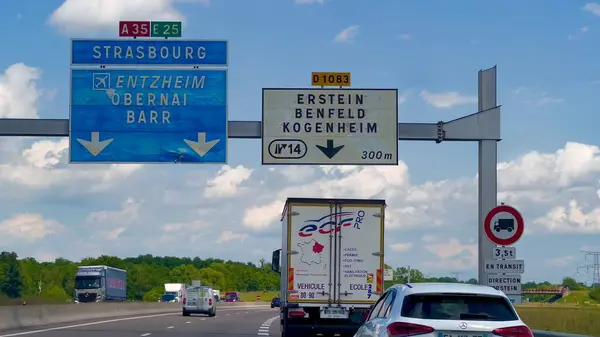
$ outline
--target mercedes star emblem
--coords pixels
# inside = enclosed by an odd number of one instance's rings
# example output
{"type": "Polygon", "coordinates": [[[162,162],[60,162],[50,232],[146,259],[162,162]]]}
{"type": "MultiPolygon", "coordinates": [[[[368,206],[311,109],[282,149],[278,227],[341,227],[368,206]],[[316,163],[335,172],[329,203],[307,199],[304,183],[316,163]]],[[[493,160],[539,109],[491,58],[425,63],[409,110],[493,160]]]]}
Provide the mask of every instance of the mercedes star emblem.
{"type": "Polygon", "coordinates": [[[467,329],[468,326],[466,322],[463,322],[459,323],[459,328],[465,330],[463,329],[467,329]]]}

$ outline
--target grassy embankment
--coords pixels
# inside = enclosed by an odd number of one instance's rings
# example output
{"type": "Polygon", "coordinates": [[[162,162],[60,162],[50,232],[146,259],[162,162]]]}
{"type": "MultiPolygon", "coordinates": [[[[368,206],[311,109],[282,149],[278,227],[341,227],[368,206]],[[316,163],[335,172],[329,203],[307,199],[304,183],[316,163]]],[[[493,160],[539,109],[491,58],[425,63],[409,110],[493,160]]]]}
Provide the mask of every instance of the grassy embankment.
{"type": "Polygon", "coordinates": [[[542,303],[528,303],[516,307],[519,314],[524,322],[530,326],[533,330],[547,330],[552,331],[595,336],[600,336],[600,305],[589,297],[588,291],[573,291],[570,295],[554,304],[542,303]]]}

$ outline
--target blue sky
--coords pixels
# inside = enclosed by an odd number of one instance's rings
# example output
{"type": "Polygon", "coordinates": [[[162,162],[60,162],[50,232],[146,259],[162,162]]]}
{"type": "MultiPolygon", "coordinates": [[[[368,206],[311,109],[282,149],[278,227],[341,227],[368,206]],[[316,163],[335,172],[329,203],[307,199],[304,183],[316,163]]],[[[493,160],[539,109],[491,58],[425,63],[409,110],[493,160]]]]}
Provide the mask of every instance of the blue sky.
{"type": "MultiPolygon", "coordinates": [[[[39,78],[31,80],[42,95],[32,105],[40,118],[68,118],[69,38],[115,38],[119,20],[177,18],[184,19],[183,38],[229,40],[229,120],[260,120],[262,87],[308,87],[311,71],[349,71],[355,88],[397,88],[400,92],[399,120],[406,123],[447,121],[476,111],[477,71],[498,65],[498,100],[502,107],[502,141],[499,146],[499,161],[513,163],[500,173],[500,194],[520,208],[532,229],[518,245],[518,254],[532,261],[524,278],[557,280],[564,275],[573,275],[582,259],[581,247],[597,245],[600,223],[597,191],[600,178],[600,153],[596,153],[599,140],[594,126],[600,124],[595,99],[600,86],[597,40],[600,29],[600,8],[582,1],[541,0],[490,2],[325,0],[300,5],[292,0],[221,0],[155,1],[158,10],[131,1],[127,8],[114,1],[84,0],[101,6],[83,13],[70,1],[46,0],[6,1],[0,14],[0,30],[7,32],[0,39],[3,45],[0,61],[2,71],[19,62],[42,71],[39,78]],[[559,207],[566,207],[566,216],[535,222],[559,207]],[[336,35],[353,26],[356,34],[346,41],[335,42],[336,35]],[[572,199],[582,208],[585,220],[568,210],[572,199]],[[471,103],[455,104],[458,98],[471,103]],[[569,141],[581,146],[565,147],[569,141]]],[[[46,150],[34,158],[49,161],[43,169],[36,166],[23,151],[39,139],[19,142],[19,150],[2,160],[8,171],[26,175],[18,181],[7,179],[0,184],[23,189],[14,195],[3,196],[10,207],[0,207],[0,220],[24,213],[40,214],[43,219],[54,219],[66,229],[60,234],[52,234],[21,248],[24,255],[82,257],[57,245],[58,240],[81,239],[77,247],[89,247],[83,237],[103,225],[97,212],[124,211],[128,198],[145,201],[134,211],[140,216],[121,226],[122,234],[103,245],[126,245],[128,235],[134,235],[135,222],[150,221],[155,236],[169,224],[181,224],[203,219],[210,224],[196,227],[203,230],[212,225],[196,210],[210,208],[220,211],[232,235],[243,242],[256,260],[277,247],[277,226],[273,221],[262,227],[244,219],[246,215],[283,200],[284,193],[319,194],[324,191],[308,187],[332,183],[328,193],[353,193],[358,197],[388,196],[391,211],[405,222],[389,232],[390,244],[413,244],[406,251],[399,248],[391,263],[399,265],[414,264],[433,274],[450,273],[434,261],[452,260],[465,276],[474,275],[469,239],[473,239],[476,201],[473,179],[477,171],[476,144],[401,142],[399,158],[408,168],[411,186],[421,188],[430,200],[412,200],[403,190],[408,186],[390,181],[406,173],[401,170],[385,172],[370,168],[332,172],[294,168],[260,167],[260,141],[229,141],[229,167],[218,173],[219,166],[129,168],[133,173],[109,173],[116,169],[105,166],[71,168],[66,163],[65,150],[57,138],[37,146],[46,150]],[[173,216],[154,216],[152,210],[170,187],[191,203],[178,202],[175,206],[185,210],[173,216]],[[367,174],[384,177],[381,189],[371,194],[358,188],[343,189],[344,181],[356,181],[367,174]],[[444,245],[428,249],[430,235],[458,239],[457,254],[442,252],[444,245]],[[71,174],[92,185],[97,178],[108,184],[88,191],[80,191],[60,179],[71,174]],[[32,187],[29,175],[51,174],[53,178],[32,187]],[[220,197],[208,198],[215,185],[225,188],[220,197]],[[464,225],[455,231],[442,225],[453,220],[464,225]],[[441,224],[430,228],[415,228],[421,221],[441,224]],[[408,217],[405,205],[413,202],[416,212],[408,217]],[[109,184],[110,176],[126,175],[120,182],[109,184]],[[467,208],[466,215],[454,214],[456,205],[467,208]],[[417,250],[417,262],[408,258],[409,250],[417,250]],[[78,228],[92,218],[100,223],[78,228]],[[462,191],[460,199],[448,191],[462,191]],[[294,177],[306,177],[307,181],[296,181],[294,177]],[[288,169],[293,173],[276,173],[288,169]]],[[[188,255],[194,251],[192,242],[179,251],[145,244],[116,251],[124,256],[146,253],[188,255]]],[[[0,116],[19,117],[18,105],[3,104],[1,87],[0,116]]],[[[248,254],[232,255],[224,248],[222,257],[243,258],[248,254]]],[[[216,240],[223,234],[216,230],[206,237],[216,240]]],[[[15,80],[3,89],[27,85],[15,80]]],[[[101,247],[89,251],[111,253],[101,247]]]]}

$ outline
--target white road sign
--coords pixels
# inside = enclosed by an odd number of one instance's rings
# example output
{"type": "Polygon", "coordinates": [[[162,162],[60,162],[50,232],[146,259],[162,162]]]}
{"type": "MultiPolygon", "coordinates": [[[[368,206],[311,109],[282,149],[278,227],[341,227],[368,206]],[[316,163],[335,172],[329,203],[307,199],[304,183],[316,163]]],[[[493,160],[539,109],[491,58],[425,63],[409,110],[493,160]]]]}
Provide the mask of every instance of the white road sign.
{"type": "Polygon", "coordinates": [[[299,89],[283,88],[281,89],[263,89],[262,146],[262,164],[368,165],[398,165],[398,89],[331,89],[317,88],[299,89]]]}
{"type": "Polygon", "coordinates": [[[522,295],[507,295],[507,296],[513,305],[518,305],[522,304],[522,295]]]}
{"type": "Polygon", "coordinates": [[[392,269],[384,269],[384,281],[393,281],[394,277],[394,270],[392,269]]]}
{"type": "Polygon", "coordinates": [[[510,274],[520,274],[524,273],[524,260],[518,260],[486,260],[485,263],[485,270],[484,268],[486,274],[497,274],[501,273],[510,274]]]}
{"type": "Polygon", "coordinates": [[[497,260],[512,260],[516,258],[516,248],[514,247],[506,247],[498,246],[493,248],[493,258],[497,260]]]}
{"type": "Polygon", "coordinates": [[[521,279],[520,275],[486,275],[486,281],[487,285],[497,289],[503,292],[508,295],[521,295],[522,291],[521,284],[521,279]]]}

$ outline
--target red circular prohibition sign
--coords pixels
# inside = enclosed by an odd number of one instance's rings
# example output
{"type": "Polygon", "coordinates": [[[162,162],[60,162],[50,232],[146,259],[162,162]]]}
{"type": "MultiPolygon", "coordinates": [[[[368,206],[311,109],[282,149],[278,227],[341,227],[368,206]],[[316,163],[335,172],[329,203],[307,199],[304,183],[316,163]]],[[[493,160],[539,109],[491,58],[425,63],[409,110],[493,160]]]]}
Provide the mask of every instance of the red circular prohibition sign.
{"type": "Polygon", "coordinates": [[[487,236],[492,242],[498,245],[505,246],[511,245],[518,241],[523,234],[524,230],[524,221],[520,213],[514,208],[510,206],[505,205],[501,205],[494,208],[488,213],[485,219],[484,224],[484,229],[487,236]],[[492,220],[494,216],[501,212],[505,212],[511,214],[515,219],[517,223],[517,228],[512,237],[506,239],[497,238],[492,231],[491,224],[492,220]]]}

